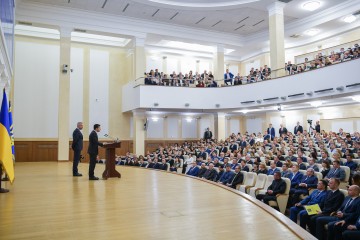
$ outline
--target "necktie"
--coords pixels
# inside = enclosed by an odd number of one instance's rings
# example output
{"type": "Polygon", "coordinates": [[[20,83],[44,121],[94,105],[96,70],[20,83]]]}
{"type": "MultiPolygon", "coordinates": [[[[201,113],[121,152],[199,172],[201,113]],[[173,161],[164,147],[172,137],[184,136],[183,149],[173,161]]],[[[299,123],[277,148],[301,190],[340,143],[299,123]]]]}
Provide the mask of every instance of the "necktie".
{"type": "Polygon", "coordinates": [[[344,212],[348,206],[350,206],[353,200],[352,197],[347,203],[344,208],[344,212]]]}
{"type": "Polygon", "coordinates": [[[233,182],[236,177],[238,173],[236,173],[231,182],[232,185],[233,183],[233,182]]]}

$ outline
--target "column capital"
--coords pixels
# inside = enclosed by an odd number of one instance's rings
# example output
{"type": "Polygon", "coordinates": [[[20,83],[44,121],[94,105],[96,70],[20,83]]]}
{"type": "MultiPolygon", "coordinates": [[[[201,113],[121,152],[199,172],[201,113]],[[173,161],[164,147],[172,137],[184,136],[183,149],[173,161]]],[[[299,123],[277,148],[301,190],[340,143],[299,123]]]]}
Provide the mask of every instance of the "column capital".
{"type": "Polygon", "coordinates": [[[283,15],[283,10],[286,5],[286,3],[276,1],[276,2],[273,3],[268,6],[267,7],[269,15],[270,16],[274,15],[275,14],[279,14],[283,15]]]}
{"type": "Polygon", "coordinates": [[[137,109],[138,110],[133,110],[132,112],[134,117],[145,117],[146,115],[146,111],[145,110],[137,109]]]}
{"type": "Polygon", "coordinates": [[[215,52],[218,53],[224,53],[225,49],[225,45],[223,44],[217,44],[215,48],[215,52]]]}
{"type": "Polygon", "coordinates": [[[227,113],[222,112],[219,112],[215,113],[215,116],[219,118],[225,118],[226,114],[227,113]]]}
{"type": "Polygon", "coordinates": [[[73,30],[73,28],[61,26],[59,32],[60,30],[60,36],[61,38],[65,37],[70,38],[71,36],[71,34],[73,30]]]}

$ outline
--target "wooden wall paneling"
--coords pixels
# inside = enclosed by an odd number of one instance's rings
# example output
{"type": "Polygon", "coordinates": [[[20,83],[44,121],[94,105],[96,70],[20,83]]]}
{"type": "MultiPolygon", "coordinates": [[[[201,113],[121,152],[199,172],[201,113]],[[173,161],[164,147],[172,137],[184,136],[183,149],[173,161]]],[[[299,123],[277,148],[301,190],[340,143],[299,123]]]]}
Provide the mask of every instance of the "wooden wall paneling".
{"type": "Polygon", "coordinates": [[[30,162],[34,161],[32,157],[33,144],[32,142],[22,141],[15,141],[15,161],[18,162],[30,162]]]}
{"type": "Polygon", "coordinates": [[[34,141],[33,144],[33,153],[32,155],[33,161],[58,161],[58,142],[52,141],[34,141]]]}

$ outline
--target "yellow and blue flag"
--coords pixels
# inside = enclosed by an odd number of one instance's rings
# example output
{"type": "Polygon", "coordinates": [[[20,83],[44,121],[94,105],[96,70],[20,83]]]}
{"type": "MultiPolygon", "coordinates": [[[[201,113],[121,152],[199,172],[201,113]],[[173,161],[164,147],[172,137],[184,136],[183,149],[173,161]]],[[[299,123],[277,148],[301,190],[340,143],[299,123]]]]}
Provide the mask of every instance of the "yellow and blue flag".
{"type": "Polygon", "coordinates": [[[14,166],[12,156],[12,149],[10,131],[10,127],[9,114],[8,103],[6,93],[4,88],[3,92],[3,96],[0,114],[0,162],[2,166],[9,178],[11,183],[14,181],[14,166]]]}
{"type": "Polygon", "coordinates": [[[14,140],[13,123],[12,112],[11,103],[9,100],[9,116],[10,132],[11,141],[12,157],[13,161],[15,161],[15,151],[14,140]]]}

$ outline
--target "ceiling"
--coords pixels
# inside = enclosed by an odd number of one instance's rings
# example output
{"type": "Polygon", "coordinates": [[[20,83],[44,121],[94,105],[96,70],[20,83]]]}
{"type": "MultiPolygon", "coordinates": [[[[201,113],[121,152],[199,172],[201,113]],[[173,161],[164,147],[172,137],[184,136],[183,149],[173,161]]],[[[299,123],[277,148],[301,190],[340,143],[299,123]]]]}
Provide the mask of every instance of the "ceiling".
{"type": "MultiPolygon", "coordinates": [[[[210,0],[132,0],[22,0],[25,2],[35,2],[58,6],[62,6],[89,11],[99,12],[148,20],[153,21],[190,27],[195,28],[241,35],[246,36],[263,31],[268,30],[268,12],[267,7],[277,0],[226,0],[222,1],[210,0]]],[[[318,14],[318,12],[345,2],[342,0],[321,0],[321,7],[313,12],[302,10],[301,5],[310,0],[294,0],[286,4],[284,11],[284,17],[285,25],[295,20],[318,14]]]]}

